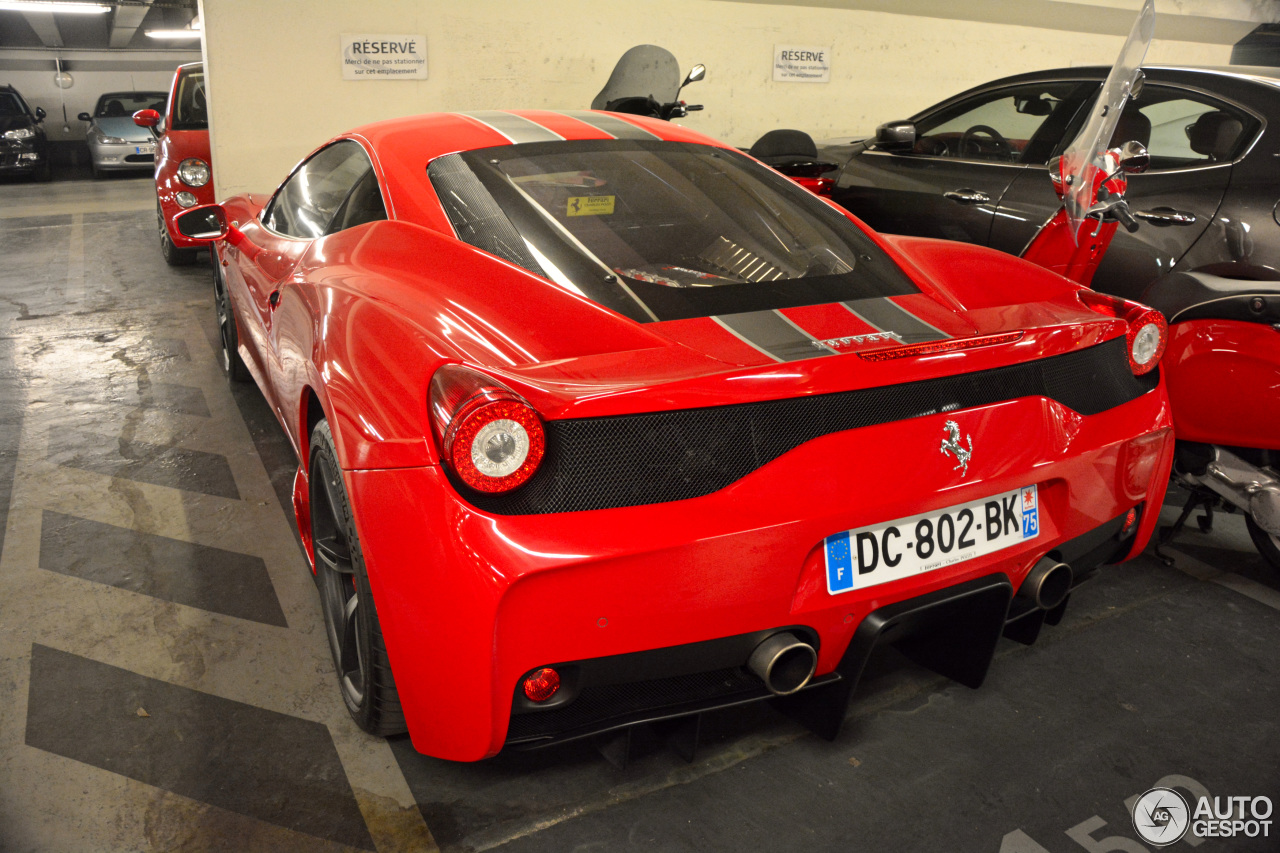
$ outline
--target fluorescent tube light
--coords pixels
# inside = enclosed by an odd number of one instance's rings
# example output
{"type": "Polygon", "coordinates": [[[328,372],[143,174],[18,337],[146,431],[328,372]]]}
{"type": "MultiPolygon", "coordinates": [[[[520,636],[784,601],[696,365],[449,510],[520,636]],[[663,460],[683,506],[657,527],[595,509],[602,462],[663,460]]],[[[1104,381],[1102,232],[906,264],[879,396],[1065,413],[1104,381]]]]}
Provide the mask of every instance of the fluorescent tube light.
{"type": "Polygon", "coordinates": [[[81,14],[100,14],[110,11],[111,6],[94,3],[51,0],[0,0],[0,10],[34,13],[81,14]]]}

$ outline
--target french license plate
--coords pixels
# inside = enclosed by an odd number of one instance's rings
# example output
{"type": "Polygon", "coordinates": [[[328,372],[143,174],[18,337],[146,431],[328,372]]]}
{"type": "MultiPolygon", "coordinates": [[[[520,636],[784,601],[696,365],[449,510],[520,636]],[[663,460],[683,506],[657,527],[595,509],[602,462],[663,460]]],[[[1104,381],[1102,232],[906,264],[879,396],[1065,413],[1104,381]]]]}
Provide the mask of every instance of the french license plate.
{"type": "Polygon", "coordinates": [[[834,594],[869,587],[938,569],[994,552],[1039,536],[1038,487],[1031,485],[988,498],[872,526],[846,531],[826,537],[824,545],[828,592],[834,594]]]}
{"type": "Polygon", "coordinates": [[[148,145],[142,146],[136,146],[135,153],[140,154],[154,154],[154,146],[148,145]]]}

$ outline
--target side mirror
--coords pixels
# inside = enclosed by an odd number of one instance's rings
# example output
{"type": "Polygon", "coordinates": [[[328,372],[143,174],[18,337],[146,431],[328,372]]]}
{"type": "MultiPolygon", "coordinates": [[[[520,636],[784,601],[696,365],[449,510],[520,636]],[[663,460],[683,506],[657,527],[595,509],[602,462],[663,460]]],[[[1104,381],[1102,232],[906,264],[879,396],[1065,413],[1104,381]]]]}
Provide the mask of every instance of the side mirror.
{"type": "Polygon", "coordinates": [[[86,112],[81,112],[77,117],[78,120],[88,122],[92,120],[90,113],[86,112]]]}
{"type": "Polygon", "coordinates": [[[177,215],[174,219],[174,223],[179,233],[192,239],[210,241],[226,237],[228,232],[226,212],[221,205],[213,204],[191,208],[177,215]]]}
{"type": "Polygon", "coordinates": [[[37,107],[35,111],[35,115],[37,122],[43,121],[47,115],[46,111],[41,107],[37,107]]]}
{"type": "Polygon", "coordinates": [[[897,121],[880,125],[877,129],[875,139],[876,148],[891,152],[904,152],[911,151],[915,146],[917,135],[915,124],[909,121],[897,121]]]}
{"type": "Polygon", "coordinates": [[[680,88],[683,88],[691,83],[700,81],[705,78],[706,69],[704,64],[696,64],[690,71],[686,77],[680,88]]]}
{"type": "Polygon", "coordinates": [[[1150,156],[1148,150],[1139,142],[1132,140],[1125,143],[1120,147],[1118,165],[1120,170],[1127,174],[1137,174],[1146,171],[1150,164],[1150,156]]]}
{"type": "Polygon", "coordinates": [[[161,119],[160,113],[153,109],[143,109],[134,113],[132,117],[135,124],[140,127],[149,128],[153,128],[157,126],[161,119]]]}

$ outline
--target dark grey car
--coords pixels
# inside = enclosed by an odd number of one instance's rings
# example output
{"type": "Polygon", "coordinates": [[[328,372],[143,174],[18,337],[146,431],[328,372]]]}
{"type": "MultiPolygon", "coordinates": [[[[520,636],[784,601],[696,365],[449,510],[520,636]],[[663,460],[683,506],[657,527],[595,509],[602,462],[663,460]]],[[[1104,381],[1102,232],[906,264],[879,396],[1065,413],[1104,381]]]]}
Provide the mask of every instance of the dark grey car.
{"type": "MultiPolygon", "coordinates": [[[[1280,69],[1236,67],[1204,68],[1150,66],[1140,98],[1127,106],[1112,144],[1137,138],[1151,150],[1151,168],[1144,174],[1130,176],[1127,200],[1142,226],[1136,233],[1119,230],[1092,283],[1095,289],[1138,300],[1155,281],[1174,272],[1193,271],[1223,278],[1275,282],[1280,280],[1280,220],[1276,220],[1280,186],[1280,136],[1267,123],[1280,118],[1280,69]]],[[[909,119],[882,127],[875,139],[823,147],[820,158],[841,164],[833,199],[880,231],[968,241],[1019,255],[1060,205],[1045,165],[1074,138],[1109,68],[1085,67],[1030,73],[1001,79],[964,92],[909,119]]]]}

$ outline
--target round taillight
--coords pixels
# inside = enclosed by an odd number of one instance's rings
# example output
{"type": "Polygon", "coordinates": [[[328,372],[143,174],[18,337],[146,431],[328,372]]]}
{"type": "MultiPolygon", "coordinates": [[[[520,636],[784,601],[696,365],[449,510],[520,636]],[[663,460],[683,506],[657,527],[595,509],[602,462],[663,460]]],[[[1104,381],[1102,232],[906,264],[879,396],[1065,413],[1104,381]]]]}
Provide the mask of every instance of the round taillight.
{"type": "Polygon", "coordinates": [[[451,422],[445,436],[445,450],[455,472],[470,488],[489,493],[507,491],[525,483],[538,467],[545,452],[545,434],[539,417],[527,404],[517,399],[500,398],[483,400],[479,405],[466,406],[451,422]]]}
{"type": "Polygon", "coordinates": [[[1167,340],[1167,324],[1162,314],[1154,310],[1147,310],[1130,320],[1127,341],[1130,368],[1135,375],[1142,375],[1154,369],[1164,351],[1167,340]]]}
{"type": "Polygon", "coordinates": [[[532,701],[539,702],[548,700],[559,690],[561,682],[558,672],[550,667],[544,667],[533,672],[524,679],[523,690],[526,696],[532,701]]]}
{"type": "Polygon", "coordinates": [[[536,411],[519,396],[490,377],[460,365],[445,365],[433,377],[430,394],[430,407],[435,435],[440,444],[442,459],[464,484],[477,491],[487,493],[505,492],[522,485],[535,473],[545,454],[546,438],[541,419],[536,411]]]}

